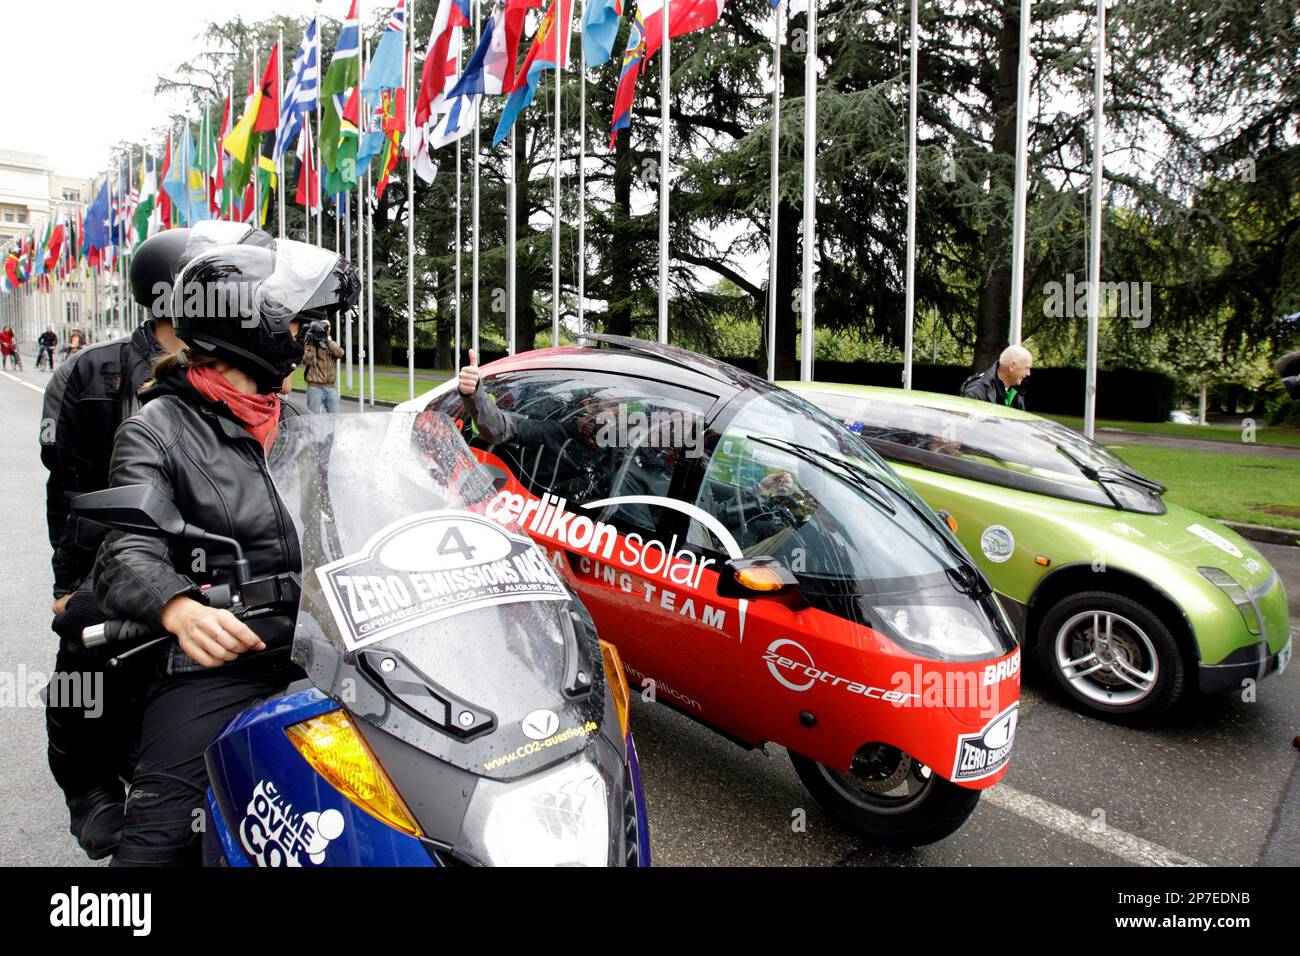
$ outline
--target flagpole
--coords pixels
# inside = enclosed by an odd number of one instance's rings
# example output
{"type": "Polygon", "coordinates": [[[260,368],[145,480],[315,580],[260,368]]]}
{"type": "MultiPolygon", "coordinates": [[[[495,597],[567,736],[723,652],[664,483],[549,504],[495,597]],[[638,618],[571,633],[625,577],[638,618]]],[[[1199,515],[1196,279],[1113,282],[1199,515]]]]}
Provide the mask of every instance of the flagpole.
{"type": "MultiPolygon", "coordinates": [[[[345,385],[349,390],[354,386],[353,375],[353,317],[350,309],[344,319],[344,326],[343,330],[345,355],[345,385]]],[[[344,247],[343,259],[352,262],[351,239],[351,202],[346,197],[346,193],[341,194],[343,217],[344,247]]]]}
{"type": "Polygon", "coordinates": [[[780,103],[781,81],[780,65],[781,53],[781,9],[779,4],[773,10],[773,97],[771,119],[770,171],[770,202],[767,331],[767,380],[775,381],[775,350],[777,306],[779,198],[780,103]]]}
{"type": "Polygon", "coordinates": [[[1014,201],[1011,306],[1009,344],[1019,344],[1022,338],[1025,241],[1027,194],[1027,155],[1029,91],[1032,61],[1030,55],[1031,0],[1020,0],[1018,93],[1017,104],[1015,186],[1014,201]]]}
{"type": "MultiPolygon", "coordinates": [[[[454,331],[454,345],[453,372],[459,369],[461,350],[461,306],[462,284],[461,268],[462,246],[461,221],[462,215],[462,137],[457,137],[456,142],[455,209],[454,244],[455,254],[454,274],[455,278],[454,331]]],[[[460,74],[461,64],[460,33],[457,33],[456,74],[460,74]]]]}
{"type": "MultiPolygon", "coordinates": [[[[369,392],[372,409],[375,404],[375,318],[373,292],[373,210],[367,210],[371,225],[366,234],[367,248],[366,262],[367,278],[365,290],[367,313],[370,317],[368,345],[367,351],[369,356],[369,392]]],[[[373,187],[373,173],[366,171],[366,187],[368,196],[373,187]]]]}
{"type": "Polygon", "coordinates": [[[587,68],[584,42],[580,47],[579,150],[578,168],[579,188],[579,215],[577,269],[577,319],[578,331],[580,335],[585,333],[585,310],[584,306],[585,288],[585,170],[586,148],[585,93],[587,68]]]}
{"type": "MultiPolygon", "coordinates": [[[[364,296],[359,296],[357,311],[358,332],[357,336],[358,388],[358,402],[360,411],[364,411],[365,405],[366,383],[365,364],[367,352],[365,345],[366,313],[364,296]]],[[[357,258],[362,266],[358,270],[359,275],[365,276],[365,233],[363,204],[365,200],[364,182],[359,179],[357,189],[357,258]]]]}
{"type": "Polygon", "coordinates": [[[801,381],[812,381],[814,362],[814,312],[815,294],[813,279],[815,244],[816,158],[817,32],[817,0],[809,0],[807,18],[807,49],[805,67],[804,111],[805,115],[804,145],[802,299],[801,346],[801,381]]]}
{"type": "Polygon", "coordinates": [[[669,294],[668,263],[669,223],[670,103],[670,0],[664,0],[661,16],[661,109],[659,188],[659,264],[658,332],[657,341],[664,344],[668,343],[668,298],[669,294]]]}
{"type": "Polygon", "coordinates": [[[1103,170],[1104,162],[1104,122],[1105,20],[1105,0],[1096,0],[1096,46],[1094,70],[1093,148],[1091,194],[1091,224],[1087,302],[1088,327],[1087,339],[1084,432],[1091,439],[1095,432],[1095,404],[1097,381],[1100,293],[1103,170]]]}
{"type": "MultiPolygon", "coordinates": [[[[480,245],[479,222],[480,158],[481,151],[480,140],[480,122],[482,95],[476,101],[473,131],[473,172],[471,186],[471,218],[472,240],[471,273],[471,348],[477,352],[479,345],[479,259],[480,245]]],[[[473,20],[475,44],[476,50],[480,39],[481,21],[479,0],[473,0],[473,20]]],[[[507,68],[513,71],[512,65],[507,68]]],[[[512,342],[506,348],[511,348],[512,342]]]]}
{"type": "Polygon", "coordinates": [[[555,14],[552,25],[555,36],[554,157],[553,195],[552,266],[553,299],[552,306],[552,346],[560,346],[560,229],[561,225],[560,190],[561,183],[562,83],[562,64],[561,36],[566,26],[559,23],[564,0],[554,0],[555,14]]]}
{"type": "MultiPolygon", "coordinates": [[[[408,150],[407,161],[408,213],[407,286],[408,326],[408,398],[415,399],[415,360],[414,271],[415,261],[414,252],[415,228],[414,161],[413,150],[408,150]]],[[[404,68],[407,94],[405,98],[405,126],[408,136],[413,136],[414,121],[413,116],[414,60],[412,35],[415,13],[415,0],[409,0],[403,38],[406,57],[404,68]]]]}
{"type": "Polygon", "coordinates": [[[918,76],[918,0],[911,0],[909,107],[909,138],[907,168],[907,220],[905,302],[905,331],[903,373],[903,389],[912,390],[915,307],[916,204],[916,171],[918,76]]]}
{"type": "MultiPolygon", "coordinates": [[[[286,226],[286,212],[284,200],[285,187],[284,178],[284,157],[282,152],[277,161],[277,192],[278,234],[281,239],[285,238],[286,226]]],[[[283,30],[278,31],[278,40],[277,101],[278,111],[283,111],[285,107],[284,100],[284,64],[283,30]]]]}
{"type": "MultiPolygon", "coordinates": [[[[326,70],[324,60],[323,41],[320,25],[320,7],[322,0],[316,0],[317,7],[316,18],[317,66],[318,71],[316,105],[316,136],[314,142],[316,152],[315,161],[315,169],[318,179],[318,187],[316,213],[317,226],[316,233],[317,238],[316,243],[318,247],[323,247],[323,213],[324,205],[322,192],[324,178],[321,163],[321,114],[324,82],[326,70]]],[[[308,197],[310,201],[310,176],[308,182],[308,197]]]]}
{"type": "Polygon", "coordinates": [[[507,180],[507,242],[506,247],[507,261],[506,292],[507,296],[506,309],[506,354],[515,354],[516,350],[517,309],[516,305],[517,197],[517,144],[515,127],[512,123],[509,133],[510,168],[507,180]]]}
{"type": "MultiPolygon", "coordinates": [[[[253,225],[257,228],[261,228],[260,175],[261,134],[253,130],[249,130],[254,142],[254,149],[252,158],[253,164],[252,176],[253,180],[253,225]]],[[[253,82],[260,84],[260,72],[256,46],[254,42],[253,57],[253,82]]],[[[257,102],[260,104],[260,96],[257,102]]]]}

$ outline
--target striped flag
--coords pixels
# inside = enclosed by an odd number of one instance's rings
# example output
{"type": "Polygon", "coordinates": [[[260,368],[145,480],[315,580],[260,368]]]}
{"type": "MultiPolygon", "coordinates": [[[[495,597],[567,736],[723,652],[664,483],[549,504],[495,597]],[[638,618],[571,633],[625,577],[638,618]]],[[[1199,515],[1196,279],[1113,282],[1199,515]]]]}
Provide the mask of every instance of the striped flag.
{"type": "Polygon", "coordinates": [[[286,153],[300,132],[304,116],[316,110],[319,100],[320,76],[320,48],[317,20],[313,20],[308,26],[301,45],[292,66],[290,79],[281,106],[273,157],[277,161],[286,153]]]}

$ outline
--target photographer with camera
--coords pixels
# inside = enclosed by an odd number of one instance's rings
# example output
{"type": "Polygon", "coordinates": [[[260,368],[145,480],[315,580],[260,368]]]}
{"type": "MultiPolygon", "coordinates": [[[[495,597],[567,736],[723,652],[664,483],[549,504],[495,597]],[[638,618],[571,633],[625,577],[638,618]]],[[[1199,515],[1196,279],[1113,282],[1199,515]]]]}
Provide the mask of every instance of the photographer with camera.
{"type": "Polygon", "coordinates": [[[344,350],[330,338],[330,322],[322,319],[310,322],[303,335],[303,363],[307,387],[307,402],[309,411],[314,415],[321,412],[332,413],[338,412],[337,361],[345,356],[344,350]]]}

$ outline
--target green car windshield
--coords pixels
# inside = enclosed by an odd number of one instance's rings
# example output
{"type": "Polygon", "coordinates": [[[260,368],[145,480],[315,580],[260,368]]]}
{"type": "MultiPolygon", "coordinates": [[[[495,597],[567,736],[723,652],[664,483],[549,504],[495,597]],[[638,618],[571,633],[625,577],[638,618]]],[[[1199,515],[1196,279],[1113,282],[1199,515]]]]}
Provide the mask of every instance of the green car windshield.
{"type": "Polygon", "coordinates": [[[809,398],[890,459],[1025,490],[1113,507],[1112,496],[1098,483],[1098,479],[1139,487],[1148,494],[1160,489],[1103,446],[1058,423],[1045,419],[1012,417],[931,407],[911,401],[901,402],[867,396],[810,391],[809,398]]]}

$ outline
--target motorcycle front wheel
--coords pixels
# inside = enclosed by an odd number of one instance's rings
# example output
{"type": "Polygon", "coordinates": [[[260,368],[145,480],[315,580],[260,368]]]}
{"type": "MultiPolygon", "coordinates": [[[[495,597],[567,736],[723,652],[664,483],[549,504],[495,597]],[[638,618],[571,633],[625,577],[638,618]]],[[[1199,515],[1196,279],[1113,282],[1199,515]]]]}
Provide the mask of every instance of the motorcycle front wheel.
{"type": "Polygon", "coordinates": [[[978,804],[980,791],[961,787],[945,780],[902,750],[878,743],[866,745],[856,753],[848,771],[839,771],[790,751],[789,756],[800,779],[817,800],[838,822],[874,841],[892,847],[921,846],[941,840],[960,828],[978,804]]]}

